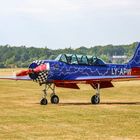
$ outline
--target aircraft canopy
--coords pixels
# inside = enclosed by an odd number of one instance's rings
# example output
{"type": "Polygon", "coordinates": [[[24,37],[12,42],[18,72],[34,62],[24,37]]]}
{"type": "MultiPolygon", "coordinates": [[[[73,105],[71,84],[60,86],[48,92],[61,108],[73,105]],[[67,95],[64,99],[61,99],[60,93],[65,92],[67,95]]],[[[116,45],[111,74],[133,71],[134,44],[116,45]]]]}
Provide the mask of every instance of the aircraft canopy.
{"type": "Polygon", "coordinates": [[[74,64],[89,65],[106,65],[104,61],[99,58],[98,58],[94,56],[84,55],[70,54],[60,54],[55,60],[69,64],[74,64]]]}

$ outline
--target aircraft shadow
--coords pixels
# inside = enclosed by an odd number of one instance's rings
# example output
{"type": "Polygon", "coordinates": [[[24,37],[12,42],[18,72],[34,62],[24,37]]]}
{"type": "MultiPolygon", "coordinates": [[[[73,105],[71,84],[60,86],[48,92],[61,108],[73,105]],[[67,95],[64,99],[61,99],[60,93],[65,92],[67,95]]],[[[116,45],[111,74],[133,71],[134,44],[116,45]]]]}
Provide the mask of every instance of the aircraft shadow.
{"type": "MultiPolygon", "coordinates": [[[[140,105],[140,102],[102,102],[98,105],[140,105]]],[[[89,102],[87,103],[60,103],[57,105],[61,106],[65,106],[74,105],[80,105],[78,106],[83,105],[93,105],[89,102]]]]}
{"type": "MultiPolygon", "coordinates": [[[[136,105],[140,106],[140,102],[102,102],[99,104],[97,104],[97,106],[102,105],[136,105]]],[[[76,105],[81,106],[79,105],[83,106],[82,105],[88,106],[89,105],[93,105],[89,102],[85,103],[84,101],[84,103],[80,102],[76,103],[77,102],[71,102],[67,103],[69,102],[65,102],[57,104],[60,106],[71,106],[76,105]]],[[[39,103],[34,103],[37,104],[41,104],[39,103]]],[[[52,103],[47,103],[50,104],[52,103]]],[[[95,106],[94,104],[93,106],[95,106]]]]}

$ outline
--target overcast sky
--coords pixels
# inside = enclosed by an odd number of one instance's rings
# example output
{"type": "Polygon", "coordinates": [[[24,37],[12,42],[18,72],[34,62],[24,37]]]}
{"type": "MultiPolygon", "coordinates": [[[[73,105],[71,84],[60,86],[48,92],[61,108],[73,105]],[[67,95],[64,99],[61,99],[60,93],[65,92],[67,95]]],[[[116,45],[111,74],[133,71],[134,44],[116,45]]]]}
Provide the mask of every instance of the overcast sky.
{"type": "Polygon", "coordinates": [[[0,45],[6,45],[4,44],[15,45],[22,45],[40,47],[46,47],[53,49],[69,47],[76,48],[82,46],[90,47],[95,45],[118,44],[128,44],[136,41],[140,41],[140,0],[0,0],[0,45]]]}

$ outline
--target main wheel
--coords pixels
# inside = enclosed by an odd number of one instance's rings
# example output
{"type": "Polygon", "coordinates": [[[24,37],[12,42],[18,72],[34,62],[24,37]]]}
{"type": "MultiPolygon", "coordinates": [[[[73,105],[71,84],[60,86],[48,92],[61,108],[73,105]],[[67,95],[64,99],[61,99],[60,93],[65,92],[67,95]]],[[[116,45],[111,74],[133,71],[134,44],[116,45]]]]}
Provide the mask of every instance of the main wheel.
{"type": "Polygon", "coordinates": [[[48,103],[47,99],[45,98],[43,98],[40,102],[41,105],[47,105],[48,103]]]}
{"type": "Polygon", "coordinates": [[[93,97],[92,95],[91,102],[93,104],[99,104],[100,102],[100,97],[96,95],[94,95],[93,97]]]}
{"type": "Polygon", "coordinates": [[[51,103],[54,104],[58,104],[59,102],[59,97],[57,95],[53,95],[51,98],[51,103]]]}

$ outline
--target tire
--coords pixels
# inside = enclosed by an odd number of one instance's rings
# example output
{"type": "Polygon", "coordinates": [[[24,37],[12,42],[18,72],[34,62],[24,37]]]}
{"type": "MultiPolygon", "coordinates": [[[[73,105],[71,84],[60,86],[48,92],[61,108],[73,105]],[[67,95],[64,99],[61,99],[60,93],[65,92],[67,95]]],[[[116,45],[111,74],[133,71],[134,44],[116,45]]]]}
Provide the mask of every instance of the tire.
{"type": "Polygon", "coordinates": [[[45,98],[43,98],[40,102],[41,105],[47,105],[48,103],[47,99],[45,98]]]}
{"type": "Polygon", "coordinates": [[[91,102],[93,104],[99,104],[100,102],[100,97],[96,95],[94,95],[93,97],[92,95],[91,102]]]}
{"type": "Polygon", "coordinates": [[[54,104],[58,104],[59,102],[59,97],[57,95],[53,95],[51,98],[51,103],[54,104]]]}

